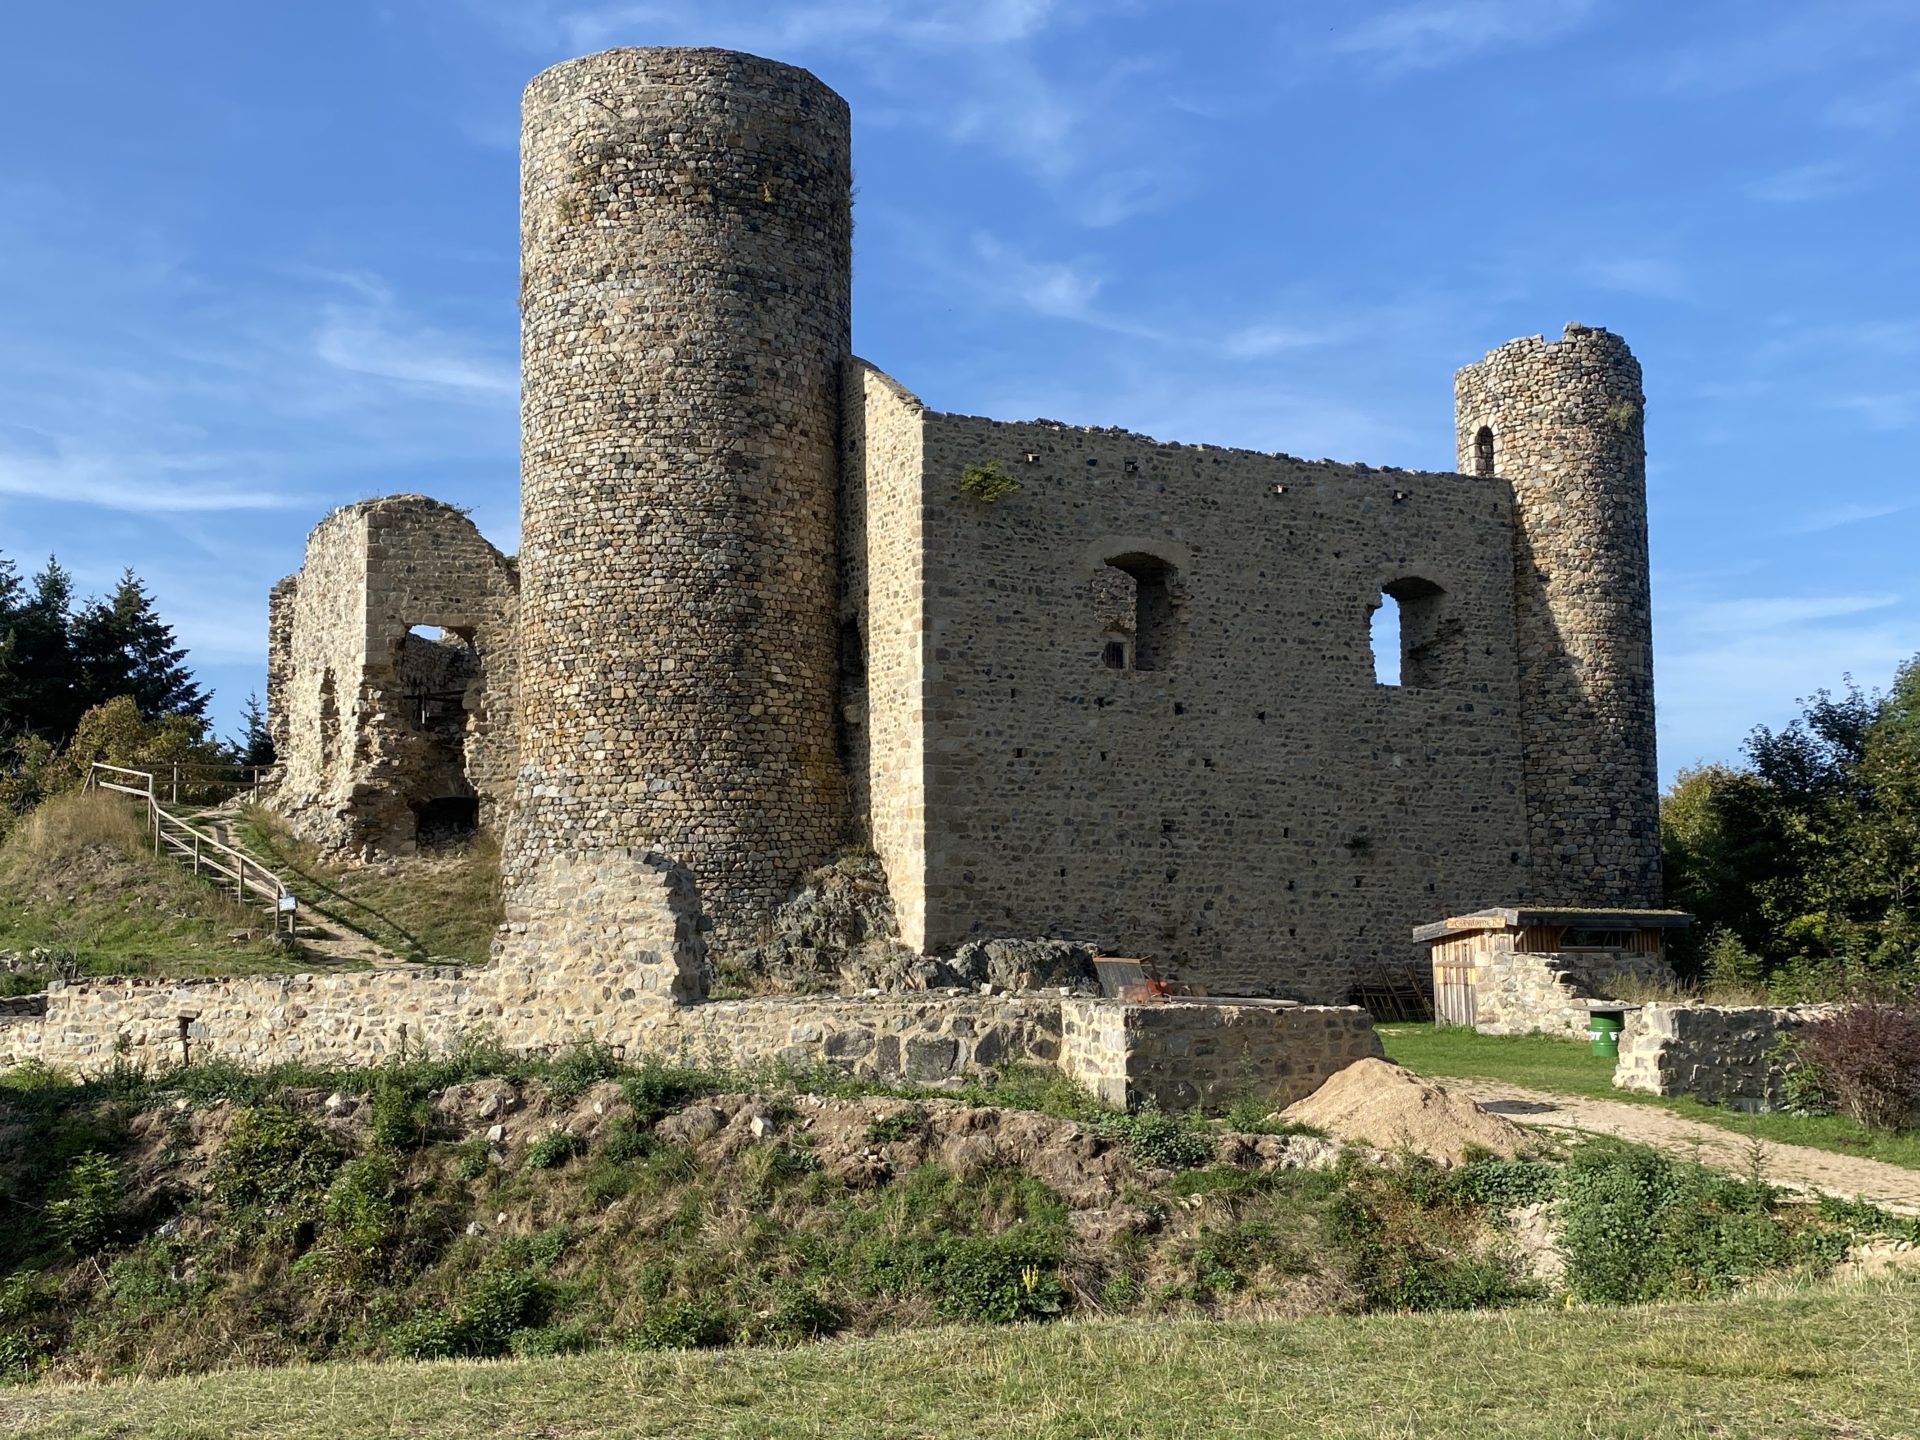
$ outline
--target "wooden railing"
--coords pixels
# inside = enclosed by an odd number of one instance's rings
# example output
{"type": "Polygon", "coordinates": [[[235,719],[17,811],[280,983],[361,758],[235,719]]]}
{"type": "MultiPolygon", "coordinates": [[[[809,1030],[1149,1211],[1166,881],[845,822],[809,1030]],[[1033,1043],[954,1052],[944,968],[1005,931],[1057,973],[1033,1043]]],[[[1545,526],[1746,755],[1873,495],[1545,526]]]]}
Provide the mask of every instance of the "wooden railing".
{"type": "Polygon", "coordinates": [[[126,794],[146,801],[155,853],[168,853],[197,874],[217,877],[222,889],[230,888],[236,900],[244,904],[250,895],[267,909],[276,931],[294,935],[298,902],[282,877],[249,856],[189,822],[169,813],[158,799],[156,776],[153,772],[95,762],[90,767],[87,786],[126,794]]]}

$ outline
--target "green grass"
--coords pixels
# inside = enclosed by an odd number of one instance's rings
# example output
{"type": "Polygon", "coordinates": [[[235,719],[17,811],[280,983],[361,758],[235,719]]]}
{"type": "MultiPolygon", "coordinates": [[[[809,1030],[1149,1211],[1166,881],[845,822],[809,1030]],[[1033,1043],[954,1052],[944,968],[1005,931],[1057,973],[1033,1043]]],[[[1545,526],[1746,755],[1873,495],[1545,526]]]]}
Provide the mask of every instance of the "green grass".
{"type": "Polygon", "coordinates": [[[1004,1329],[960,1327],[774,1349],[595,1354],[531,1360],[340,1365],[0,1392],[0,1431],[33,1440],[102,1435],[159,1440],[417,1437],[656,1436],[782,1440],[835,1435],[1093,1440],[1097,1437],[1540,1437],[1716,1437],[1720,1440],[1920,1436],[1920,1288],[1882,1283],[1754,1293],[1730,1301],[1616,1310],[1565,1309],[1255,1322],[1093,1322],[1004,1329]]]}
{"type": "Polygon", "coordinates": [[[448,959],[476,965],[487,964],[495,931],[502,918],[498,844],[485,835],[425,852],[409,861],[350,867],[331,862],[313,846],[291,835],[273,814],[254,806],[246,811],[235,828],[250,851],[285,875],[304,907],[309,908],[411,960],[448,959]]]}
{"type": "Polygon", "coordinates": [[[28,993],[42,988],[53,969],[70,969],[84,975],[137,975],[167,977],[285,972],[296,967],[298,958],[274,944],[262,910],[238,904],[207,882],[152,854],[145,827],[132,804],[113,794],[76,792],[55,797],[10,831],[0,849],[0,949],[25,956],[37,949],[49,953],[43,963],[0,977],[0,993],[28,993]]]}
{"type": "Polygon", "coordinates": [[[1544,1035],[1485,1036],[1466,1028],[1423,1025],[1390,1025],[1378,1027],[1388,1058],[1417,1073],[1437,1078],[1486,1079],[1553,1093],[1657,1106],[1687,1118],[1774,1143],[1800,1145],[1920,1170],[1920,1132],[1889,1134],[1868,1131],[1845,1117],[1777,1113],[1751,1114],[1702,1103],[1689,1097],[1659,1097],[1618,1090],[1612,1086],[1613,1062],[1590,1054],[1587,1044],[1544,1035]]]}

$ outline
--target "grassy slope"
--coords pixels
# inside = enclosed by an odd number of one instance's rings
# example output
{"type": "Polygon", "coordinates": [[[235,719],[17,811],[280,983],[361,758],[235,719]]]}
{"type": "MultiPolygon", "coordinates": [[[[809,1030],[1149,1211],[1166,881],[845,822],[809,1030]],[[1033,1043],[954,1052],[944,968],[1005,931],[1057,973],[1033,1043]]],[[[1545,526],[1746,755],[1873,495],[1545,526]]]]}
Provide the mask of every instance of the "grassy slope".
{"type": "MultiPolygon", "coordinates": [[[[293,959],[263,935],[266,923],[261,910],[236,904],[210,885],[151,853],[144,827],[129,801],[95,791],[57,796],[11,830],[0,850],[0,949],[25,954],[37,947],[78,962],[83,973],[179,976],[286,971],[293,959]],[[247,932],[259,938],[235,941],[230,936],[247,932]]],[[[40,989],[39,973],[0,977],[9,990],[40,989]]]]}
{"type": "Polygon", "coordinates": [[[217,1437],[497,1437],[552,1436],[800,1437],[821,1435],[1019,1437],[1497,1437],[1911,1437],[1920,1435],[1920,1288],[1873,1282],[1627,1311],[1575,1309],[1223,1323],[1095,1322],[998,1330],[956,1328],[771,1350],[596,1355],[533,1361],[324,1366],[275,1372],[242,1371],[145,1383],[0,1392],[0,1424],[16,1436],[217,1437]]]}
{"type": "Polygon", "coordinates": [[[295,837],[271,813],[257,807],[247,811],[237,828],[252,852],[284,873],[304,904],[412,960],[453,959],[476,966],[487,963],[495,930],[503,917],[499,889],[499,857],[496,843],[484,836],[433,850],[411,860],[355,867],[330,863],[315,847],[295,837]]]}
{"type": "Polygon", "coordinates": [[[1685,1098],[1654,1097],[1617,1090],[1611,1085],[1612,1062],[1592,1056],[1585,1044],[1543,1035],[1483,1036],[1461,1027],[1438,1028],[1427,1025],[1395,1025],[1378,1027],[1389,1057],[1417,1073],[1443,1078],[1489,1079],[1543,1091],[1660,1106],[1691,1119],[1777,1143],[1801,1145],[1920,1169],[1920,1132],[1892,1135],[1870,1132],[1841,1116],[1816,1117],[1777,1113],[1751,1115],[1685,1098]]]}

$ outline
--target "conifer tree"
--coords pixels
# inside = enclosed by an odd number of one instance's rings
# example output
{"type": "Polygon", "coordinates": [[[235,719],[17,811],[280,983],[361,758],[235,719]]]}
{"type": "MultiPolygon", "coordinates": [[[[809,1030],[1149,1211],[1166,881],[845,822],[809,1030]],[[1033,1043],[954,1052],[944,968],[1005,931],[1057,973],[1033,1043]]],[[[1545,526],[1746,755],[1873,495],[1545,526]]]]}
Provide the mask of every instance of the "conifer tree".
{"type": "Polygon", "coordinates": [[[209,699],[183,663],[187,652],[177,644],[172,628],[161,620],[143,583],[129,567],[111,596],[89,603],[73,623],[73,643],[81,687],[88,707],[124,694],[132,697],[142,717],[150,721],[170,714],[203,718],[209,699]]]}
{"type": "Polygon", "coordinates": [[[0,702],[7,707],[0,728],[31,733],[57,743],[64,741],[86,707],[80,694],[70,624],[72,581],[70,574],[50,555],[45,567],[34,578],[32,591],[12,614],[9,671],[12,680],[0,702]]]}
{"type": "Polygon", "coordinates": [[[273,765],[277,758],[276,748],[267,725],[265,713],[257,693],[249,693],[245,703],[242,733],[229,744],[237,763],[252,767],[264,767],[273,765]]]}

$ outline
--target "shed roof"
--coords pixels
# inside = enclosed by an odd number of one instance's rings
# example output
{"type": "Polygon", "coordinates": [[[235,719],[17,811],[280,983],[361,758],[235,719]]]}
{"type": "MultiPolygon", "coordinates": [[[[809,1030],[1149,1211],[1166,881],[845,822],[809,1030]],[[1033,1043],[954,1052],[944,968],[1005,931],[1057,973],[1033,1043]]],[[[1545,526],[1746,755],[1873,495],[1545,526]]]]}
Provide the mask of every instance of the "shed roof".
{"type": "Polygon", "coordinates": [[[1555,925],[1637,930],[1680,928],[1690,924],[1694,917],[1686,912],[1658,909],[1492,907],[1415,928],[1412,933],[1415,942],[1428,942],[1459,934],[1498,929],[1515,929],[1544,925],[1555,925]]]}

